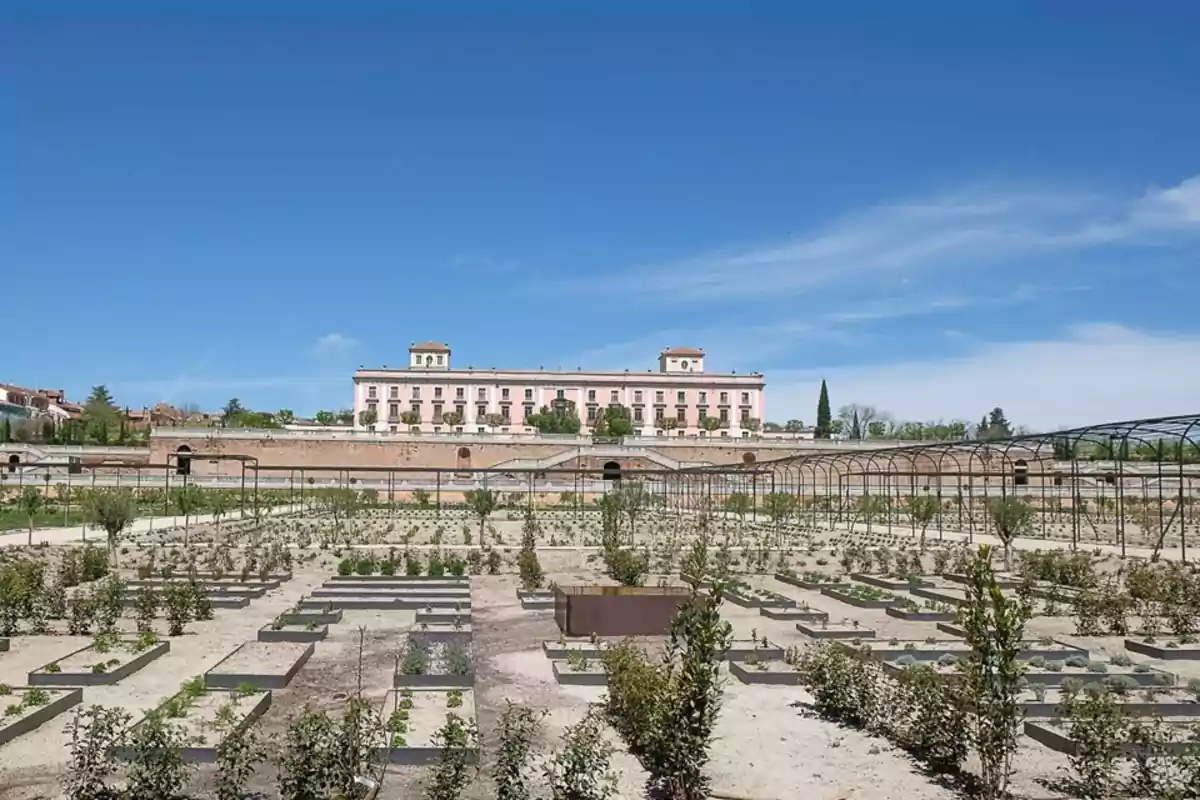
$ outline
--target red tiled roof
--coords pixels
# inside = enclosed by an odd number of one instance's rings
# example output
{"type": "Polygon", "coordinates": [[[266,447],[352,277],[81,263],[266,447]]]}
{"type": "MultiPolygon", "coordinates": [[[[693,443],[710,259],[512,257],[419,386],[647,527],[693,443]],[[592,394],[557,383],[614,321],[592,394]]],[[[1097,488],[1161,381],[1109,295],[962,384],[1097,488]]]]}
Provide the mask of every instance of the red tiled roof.
{"type": "Polygon", "coordinates": [[[450,348],[444,344],[430,341],[422,343],[414,344],[410,347],[410,352],[416,351],[425,352],[450,352],[450,348]]]}
{"type": "Polygon", "coordinates": [[[684,357],[699,358],[704,357],[703,351],[694,348],[681,347],[677,348],[669,348],[663,351],[660,355],[671,357],[684,357]]]}

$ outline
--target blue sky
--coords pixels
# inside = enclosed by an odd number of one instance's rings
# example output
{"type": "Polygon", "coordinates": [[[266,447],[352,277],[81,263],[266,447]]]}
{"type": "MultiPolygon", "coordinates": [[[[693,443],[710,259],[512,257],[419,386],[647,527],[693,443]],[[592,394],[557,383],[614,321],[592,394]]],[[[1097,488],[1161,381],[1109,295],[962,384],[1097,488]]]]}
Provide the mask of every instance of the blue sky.
{"type": "Polygon", "coordinates": [[[401,364],[411,341],[448,341],[457,365],[650,369],[664,345],[705,347],[713,368],[766,372],[768,418],[813,420],[818,380],[827,377],[834,404],[868,403],[903,419],[978,418],[995,404],[1032,428],[1195,411],[1200,404],[1200,323],[1194,311],[1200,279],[1200,48],[1200,5],[1168,1],[1140,11],[1119,3],[992,4],[860,2],[852,13],[802,4],[656,4],[607,3],[602,12],[567,14],[560,3],[468,4],[345,5],[205,3],[203,11],[169,16],[155,4],[111,3],[104,15],[65,3],[12,15],[0,31],[0,253],[7,328],[0,381],[65,388],[76,397],[105,382],[122,403],[187,402],[215,408],[234,395],[253,408],[307,411],[350,404],[350,374],[357,365],[401,364]]]}

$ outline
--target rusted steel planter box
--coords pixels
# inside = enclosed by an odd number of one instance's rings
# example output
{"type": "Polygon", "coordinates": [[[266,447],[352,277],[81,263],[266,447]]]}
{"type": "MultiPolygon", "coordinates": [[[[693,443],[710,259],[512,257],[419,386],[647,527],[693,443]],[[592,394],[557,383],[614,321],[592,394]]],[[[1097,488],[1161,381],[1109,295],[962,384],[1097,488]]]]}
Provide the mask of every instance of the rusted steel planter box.
{"type": "Polygon", "coordinates": [[[691,590],[679,587],[570,586],[557,588],[555,594],[555,620],[561,632],[567,636],[589,636],[593,634],[604,637],[643,636],[665,635],[669,632],[671,621],[680,607],[691,601],[691,590]]]}

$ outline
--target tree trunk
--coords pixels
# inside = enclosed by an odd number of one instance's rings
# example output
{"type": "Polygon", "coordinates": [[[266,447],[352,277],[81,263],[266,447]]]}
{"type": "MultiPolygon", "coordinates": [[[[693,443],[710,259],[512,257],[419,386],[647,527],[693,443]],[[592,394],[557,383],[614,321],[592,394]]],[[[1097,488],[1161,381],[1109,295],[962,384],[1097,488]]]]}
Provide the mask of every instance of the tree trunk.
{"type": "Polygon", "coordinates": [[[30,516],[28,522],[28,541],[27,543],[29,547],[32,547],[32,541],[34,526],[34,520],[33,516],[30,516]]]}

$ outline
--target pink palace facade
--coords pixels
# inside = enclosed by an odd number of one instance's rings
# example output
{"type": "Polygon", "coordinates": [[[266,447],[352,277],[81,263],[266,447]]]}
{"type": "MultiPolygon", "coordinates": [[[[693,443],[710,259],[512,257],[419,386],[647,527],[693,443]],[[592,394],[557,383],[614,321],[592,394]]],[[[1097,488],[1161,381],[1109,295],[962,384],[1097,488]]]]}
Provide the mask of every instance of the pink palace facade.
{"type": "Polygon", "coordinates": [[[759,430],[763,416],[764,377],[761,373],[721,374],[704,372],[705,352],[691,348],[668,348],[660,353],[657,370],[609,372],[452,368],[450,347],[434,341],[410,346],[407,366],[400,368],[360,369],[353,374],[355,429],[363,431],[441,433],[536,433],[534,428],[524,425],[525,418],[544,407],[573,407],[587,434],[598,410],[616,403],[629,408],[637,436],[747,437],[759,430]],[[375,424],[363,425],[363,411],[374,411],[375,424]]]}

